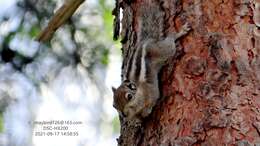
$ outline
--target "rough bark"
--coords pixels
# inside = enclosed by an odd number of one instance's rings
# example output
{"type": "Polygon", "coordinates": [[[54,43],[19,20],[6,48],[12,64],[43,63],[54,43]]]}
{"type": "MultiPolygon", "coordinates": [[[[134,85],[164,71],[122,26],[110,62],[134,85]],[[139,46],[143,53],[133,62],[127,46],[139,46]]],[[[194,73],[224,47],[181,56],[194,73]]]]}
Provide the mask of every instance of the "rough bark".
{"type": "MultiPolygon", "coordinates": [[[[177,31],[186,22],[190,23],[192,27],[192,32],[180,40],[179,50],[176,56],[168,61],[167,65],[163,68],[160,77],[160,83],[161,97],[150,116],[144,120],[142,124],[138,125],[133,122],[127,122],[121,119],[121,134],[118,140],[118,145],[163,146],[184,146],[197,145],[207,146],[228,145],[247,146],[260,145],[260,55],[260,36],[259,29],[257,25],[259,19],[260,10],[255,9],[256,5],[260,5],[260,1],[240,0],[157,0],[165,14],[164,21],[164,34],[177,31]]],[[[132,1],[122,0],[117,3],[123,10],[122,28],[121,35],[123,49],[123,57],[125,61],[128,56],[128,52],[135,46],[137,35],[138,12],[143,4],[148,4],[156,0],[140,0],[132,1]]]]}

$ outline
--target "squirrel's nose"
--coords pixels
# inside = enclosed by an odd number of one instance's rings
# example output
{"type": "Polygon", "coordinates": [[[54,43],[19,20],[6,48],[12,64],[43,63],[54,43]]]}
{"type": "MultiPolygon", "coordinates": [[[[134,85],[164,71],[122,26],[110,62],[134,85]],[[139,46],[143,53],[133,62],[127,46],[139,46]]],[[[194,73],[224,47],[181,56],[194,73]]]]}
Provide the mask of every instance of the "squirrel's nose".
{"type": "Polygon", "coordinates": [[[126,116],[126,115],[123,111],[121,114],[124,119],[126,116]]]}

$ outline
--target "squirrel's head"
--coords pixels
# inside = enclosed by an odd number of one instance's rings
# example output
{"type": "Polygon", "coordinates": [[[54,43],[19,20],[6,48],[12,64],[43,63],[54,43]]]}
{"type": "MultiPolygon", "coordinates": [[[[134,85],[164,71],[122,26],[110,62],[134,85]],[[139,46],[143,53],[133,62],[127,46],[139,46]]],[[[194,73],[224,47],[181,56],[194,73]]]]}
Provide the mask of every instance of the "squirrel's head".
{"type": "Polygon", "coordinates": [[[137,89],[135,84],[132,82],[128,80],[124,80],[121,85],[117,88],[112,87],[113,95],[113,104],[114,108],[116,108],[120,115],[120,116],[124,117],[128,116],[124,113],[124,109],[125,105],[135,98],[135,94],[137,89]]]}

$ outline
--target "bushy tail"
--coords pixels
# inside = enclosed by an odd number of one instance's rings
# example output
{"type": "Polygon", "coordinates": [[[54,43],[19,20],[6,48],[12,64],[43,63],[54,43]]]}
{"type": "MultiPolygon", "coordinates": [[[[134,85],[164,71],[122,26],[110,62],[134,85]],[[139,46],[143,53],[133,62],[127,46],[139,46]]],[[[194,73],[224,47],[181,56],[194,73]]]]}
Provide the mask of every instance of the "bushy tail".
{"type": "Polygon", "coordinates": [[[139,19],[138,23],[139,23],[138,27],[139,31],[138,36],[138,40],[141,41],[151,38],[154,39],[159,39],[163,35],[164,17],[164,12],[160,9],[160,5],[158,4],[142,4],[139,10],[139,19]]]}

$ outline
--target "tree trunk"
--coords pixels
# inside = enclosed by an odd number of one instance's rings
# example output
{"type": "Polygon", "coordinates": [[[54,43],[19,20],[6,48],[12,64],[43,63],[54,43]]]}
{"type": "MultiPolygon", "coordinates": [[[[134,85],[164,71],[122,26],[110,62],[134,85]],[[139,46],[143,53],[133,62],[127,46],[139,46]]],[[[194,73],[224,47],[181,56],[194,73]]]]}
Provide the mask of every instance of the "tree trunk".
{"type": "MultiPolygon", "coordinates": [[[[138,38],[137,32],[140,31],[137,26],[139,14],[142,5],[148,5],[152,3],[158,3],[164,13],[163,34],[166,35],[172,32],[177,32],[187,22],[192,28],[189,34],[180,39],[177,54],[169,60],[159,75],[161,96],[149,117],[144,120],[142,124],[138,124],[121,118],[121,134],[118,140],[118,145],[123,146],[132,146],[136,145],[145,146],[188,146],[193,145],[214,146],[227,145],[248,146],[255,145],[260,146],[260,58],[260,1],[254,0],[154,0],[118,0],[116,10],[118,18],[119,17],[119,8],[123,8],[123,17],[121,21],[122,26],[121,35],[123,50],[123,60],[127,59],[127,52],[133,48],[138,38]]],[[[115,36],[119,31],[119,26],[116,25],[115,36]]],[[[119,18],[114,23],[118,24],[119,18]]]]}

